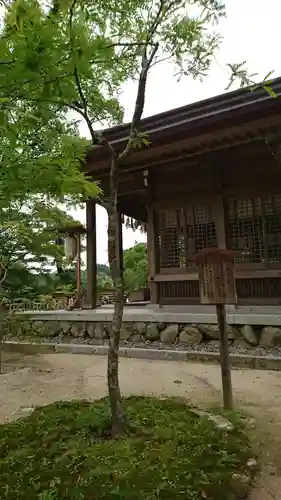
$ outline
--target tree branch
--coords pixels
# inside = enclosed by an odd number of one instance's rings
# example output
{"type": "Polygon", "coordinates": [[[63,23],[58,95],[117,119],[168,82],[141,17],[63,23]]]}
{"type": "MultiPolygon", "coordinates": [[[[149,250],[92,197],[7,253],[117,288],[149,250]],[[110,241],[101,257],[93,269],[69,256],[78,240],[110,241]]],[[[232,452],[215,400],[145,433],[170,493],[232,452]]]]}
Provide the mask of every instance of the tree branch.
{"type": "Polygon", "coordinates": [[[8,65],[13,64],[17,61],[16,60],[12,60],[8,61],[2,60],[1,62],[0,60],[0,65],[8,65]]]}
{"type": "Polygon", "coordinates": [[[72,56],[74,68],[74,73],[75,83],[80,97],[84,107],[85,113],[87,113],[87,101],[82,89],[79,75],[78,71],[77,66],[74,60],[75,55],[74,52],[74,45],[75,39],[73,31],[73,24],[74,10],[76,3],[77,0],[74,0],[70,8],[69,26],[70,36],[70,51],[72,56]]]}
{"type": "Polygon", "coordinates": [[[86,122],[90,133],[93,144],[97,144],[102,145],[108,150],[111,156],[113,155],[116,156],[116,154],[114,150],[108,141],[97,133],[94,129],[90,118],[88,112],[88,104],[87,99],[83,91],[82,87],[79,72],[75,60],[74,50],[75,40],[73,29],[73,24],[74,10],[77,0],[73,0],[73,2],[70,8],[69,28],[70,32],[70,49],[72,56],[74,68],[74,76],[75,84],[83,106],[83,110],[76,107],[76,111],[79,112],[86,122]]]}
{"type": "Polygon", "coordinates": [[[0,263],[1,269],[0,273],[1,275],[0,282],[0,286],[1,286],[3,282],[4,284],[5,278],[6,280],[8,270],[7,267],[6,268],[2,262],[0,263]]]}
{"type": "Polygon", "coordinates": [[[104,47],[105,49],[109,48],[118,47],[118,46],[123,47],[146,47],[149,45],[156,45],[153,43],[147,42],[143,41],[145,42],[117,42],[104,47]]]}
{"type": "MultiPolygon", "coordinates": [[[[161,14],[162,14],[165,3],[165,0],[161,0],[159,4],[159,7],[153,23],[148,34],[148,39],[152,37],[155,33],[156,30],[160,23],[161,19],[161,14]]],[[[171,3],[168,7],[168,10],[171,6],[171,3]]]]}
{"type": "Polygon", "coordinates": [[[158,49],[159,45],[160,44],[156,43],[148,60],[147,55],[147,47],[144,48],[142,59],[142,67],[140,75],[138,84],[138,88],[134,111],[132,120],[131,125],[129,137],[127,144],[124,150],[119,154],[118,161],[123,161],[130,152],[133,145],[134,140],[139,130],[140,123],[144,108],[145,100],[145,95],[147,80],[148,72],[153,59],[158,49]]]}
{"type": "Polygon", "coordinates": [[[152,66],[153,60],[159,47],[159,42],[153,43],[153,38],[162,20],[163,14],[168,12],[173,6],[173,0],[166,7],[164,12],[165,0],[161,0],[159,6],[158,10],[148,32],[146,41],[144,43],[144,48],[142,56],[142,67],[139,79],[137,95],[135,105],[128,142],[124,150],[120,154],[118,158],[119,161],[124,160],[131,150],[133,146],[135,137],[139,131],[140,122],[142,117],[145,101],[145,96],[147,80],[149,70],[152,66]],[[153,47],[149,57],[147,55],[147,48],[152,45],[153,47]]]}

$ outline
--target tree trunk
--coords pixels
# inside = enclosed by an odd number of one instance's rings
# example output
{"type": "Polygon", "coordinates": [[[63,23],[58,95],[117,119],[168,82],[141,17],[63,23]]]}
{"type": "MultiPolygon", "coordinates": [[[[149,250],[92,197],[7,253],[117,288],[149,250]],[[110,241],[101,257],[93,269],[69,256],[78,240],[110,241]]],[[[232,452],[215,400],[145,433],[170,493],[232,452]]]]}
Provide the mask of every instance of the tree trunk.
{"type": "Polygon", "coordinates": [[[112,436],[121,435],[125,430],[127,425],[125,413],[122,405],[118,371],[120,334],[122,322],[124,303],[124,291],[122,270],[120,266],[118,249],[119,239],[118,226],[119,222],[118,217],[117,203],[118,189],[118,159],[114,156],[111,161],[110,184],[110,193],[107,207],[108,215],[108,255],[112,276],[114,291],[114,309],[112,322],[110,332],[107,375],[109,397],[112,417],[112,436]]]}
{"type": "MultiPolygon", "coordinates": [[[[4,333],[5,323],[7,319],[7,316],[5,312],[5,308],[2,302],[2,300],[0,300],[0,374],[2,374],[3,358],[3,349],[4,333]]],[[[0,284],[0,288],[1,290],[1,286],[0,284]]]]}

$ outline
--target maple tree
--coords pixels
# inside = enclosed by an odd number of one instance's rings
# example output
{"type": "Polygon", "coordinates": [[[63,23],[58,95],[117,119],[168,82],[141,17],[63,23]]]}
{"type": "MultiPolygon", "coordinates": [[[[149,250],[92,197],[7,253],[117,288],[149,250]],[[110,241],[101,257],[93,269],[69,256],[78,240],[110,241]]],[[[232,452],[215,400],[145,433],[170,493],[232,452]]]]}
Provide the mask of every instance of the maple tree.
{"type": "Polygon", "coordinates": [[[220,36],[214,27],[225,13],[224,4],[219,0],[96,0],[54,0],[48,4],[42,0],[15,0],[6,5],[6,14],[0,40],[0,132],[2,136],[0,182],[0,204],[5,207],[11,199],[25,200],[27,195],[33,193],[45,194],[55,200],[69,202],[99,196],[108,213],[108,251],[114,289],[114,310],[109,343],[108,366],[108,386],[112,417],[112,434],[122,433],[127,425],[121,399],[118,375],[118,352],[124,302],[123,279],[117,256],[117,205],[119,172],[122,164],[136,146],[144,147],[149,145],[149,139],[140,133],[140,123],[143,115],[148,77],[152,68],[165,59],[174,62],[177,77],[185,76],[202,79],[207,73],[220,42],[220,36]],[[101,126],[122,123],[123,113],[118,97],[124,83],[133,78],[137,85],[135,104],[128,141],[123,151],[117,153],[100,131],[101,126]],[[80,167],[90,146],[102,145],[107,153],[110,176],[109,196],[105,201],[97,186],[84,176],[80,167]],[[81,139],[78,132],[78,118],[87,124],[90,140],[81,139]]]}

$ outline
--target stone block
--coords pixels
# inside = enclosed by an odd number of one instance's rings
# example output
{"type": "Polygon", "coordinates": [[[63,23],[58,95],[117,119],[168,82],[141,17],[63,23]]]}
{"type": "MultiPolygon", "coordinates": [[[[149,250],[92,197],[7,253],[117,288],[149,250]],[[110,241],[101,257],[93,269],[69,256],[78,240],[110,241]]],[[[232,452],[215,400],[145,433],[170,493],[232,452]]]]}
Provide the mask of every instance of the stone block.
{"type": "Polygon", "coordinates": [[[167,324],[162,322],[158,322],[160,323],[157,323],[157,327],[160,332],[164,330],[167,326],[167,324]]]}
{"type": "Polygon", "coordinates": [[[84,337],[87,335],[86,324],[85,322],[73,322],[72,326],[71,327],[71,334],[73,337],[80,338],[84,337]]]}
{"type": "Polygon", "coordinates": [[[104,340],[108,340],[110,337],[110,330],[105,330],[104,328],[103,334],[103,338],[104,340]]]}
{"type": "Polygon", "coordinates": [[[262,329],[260,344],[261,347],[274,347],[281,346],[281,328],[272,326],[267,326],[262,329]]]}
{"type": "Polygon", "coordinates": [[[161,333],[161,338],[160,336],[161,342],[162,342],[166,344],[174,343],[178,337],[179,333],[178,328],[178,324],[169,324],[161,333]]]}
{"type": "MultiPolygon", "coordinates": [[[[280,371],[281,371],[281,361],[279,357],[277,356],[271,356],[269,357],[264,357],[263,359],[265,362],[265,369],[269,370],[280,371]]],[[[255,368],[259,369],[260,363],[257,362],[255,368]]],[[[258,359],[261,360],[260,356],[258,359]]]]}
{"type": "MultiPolygon", "coordinates": [[[[219,340],[219,332],[218,325],[216,324],[200,324],[198,325],[192,325],[197,327],[200,332],[205,340],[219,340]]],[[[229,340],[233,340],[239,337],[241,335],[240,334],[237,328],[231,325],[226,326],[228,338],[229,340]]]]}
{"type": "MultiPolygon", "coordinates": [[[[203,324],[199,324],[197,327],[199,331],[206,340],[218,340],[219,338],[219,333],[218,326],[216,325],[203,324]]],[[[192,326],[196,327],[196,325],[194,325],[192,326]]]]}
{"type": "Polygon", "coordinates": [[[201,333],[198,329],[198,328],[192,325],[188,325],[184,327],[184,328],[181,332],[179,338],[179,342],[182,343],[190,345],[196,345],[201,343],[203,339],[203,337],[201,333]]]}
{"type": "Polygon", "coordinates": [[[61,344],[56,344],[55,347],[55,352],[58,353],[84,354],[92,354],[107,355],[108,350],[108,346],[99,346],[84,344],[69,344],[63,343],[61,344]]]}
{"type": "Polygon", "coordinates": [[[129,340],[130,336],[132,335],[134,331],[134,327],[133,323],[123,323],[121,328],[120,335],[120,340],[129,340]]]}
{"type": "Polygon", "coordinates": [[[22,336],[23,335],[32,335],[32,322],[28,321],[22,321],[19,323],[18,334],[18,335],[22,336]]]}
{"type": "Polygon", "coordinates": [[[95,338],[96,327],[96,323],[92,322],[90,322],[86,324],[87,335],[91,338],[95,338]]]}
{"type": "Polygon", "coordinates": [[[32,329],[34,333],[40,332],[39,333],[39,335],[44,327],[44,322],[42,321],[34,321],[32,324],[32,329]]]}
{"type": "Polygon", "coordinates": [[[59,334],[61,331],[61,329],[60,322],[56,321],[46,321],[43,327],[41,335],[47,337],[53,337],[59,335],[59,334]]]}
{"type": "Polygon", "coordinates": [[[255,331],[253,327],[249,325],[245,325],[241,327],[240,331],[243,338],[246,342],[252,346],[256,346],[258,343],[258,339],[255,331]]]}
{"type": "Polygon", "coordinates": [[[52,344],[51,342],[41,343],[19,342],[5,342],[3,347],[6,352],[15,352],[29,354],[46,354],[53,353],[55,350],[55,345],[57,344],[52,344]]]}
{"type": "Polygon", "coordinates": [[[146,333],[146,324],[143,322],[138,322],[134,324],[134,329],[137,334],[141,335],[145,335],[146,333]]]}
{"type": "Polygon", "coordinates": [[[226,327],[229,341],[230,340],[234,340],[240,338],[241,338],[241,334],[238,328],[233,325],[227,325],[226,327]]]}
{"type": "Polygon", "coordinates": [[[96,324],[95,333],[95,338],[98,339],[104,339],[106,334],[106,332],[104,328],[104,324],[100,322],[96,324]]]}
{"type": "Polygon", "coordinates": [[[47,336],[49,337],[54,336],[49,332],[49,328],[51,327],[46,326],[45,328],[46,321],[32,321],[29,323],[29,327],[27,331],[26,332],[27,335],[34,336],[42,337],[47,336]],[[47,335],[46,333],[47,330],[47,335]]]}
{"type": "Polygon", "coordinates": [[[70,322],[66,321],[62,321],[60,322],[61,330],[62,334],[67,336],[68,334],[69,336],[70,332],[72,324],[70,322]]]}
{"type": "Polygon", "coordinates": [[[111,325],[111,323],[104,323],[104,326],[103,324],[105,338],[108,338],[110,333],[111,325]],[[107,334],[109,335],[106,335],[107,334]]]}
{"type": "Polygon", "coordinates": [[[146,337],[145,335],[146,340],[155,341],[160,340],[160,333],[158,329],[158,327],[156,323],[149,323],[146,330],[146,337]]]}

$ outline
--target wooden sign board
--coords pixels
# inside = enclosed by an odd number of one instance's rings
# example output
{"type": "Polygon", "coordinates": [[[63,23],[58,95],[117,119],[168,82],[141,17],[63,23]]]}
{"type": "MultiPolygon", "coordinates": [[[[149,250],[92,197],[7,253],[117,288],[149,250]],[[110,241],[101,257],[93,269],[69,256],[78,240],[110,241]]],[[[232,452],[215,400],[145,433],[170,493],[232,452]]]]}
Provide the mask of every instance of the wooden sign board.
{"type": "Polygon", "coordinates": [[[199,278],[200,300],[201,304],[237,304],[237,297],[234,273],[234,257],[237,252],[215,248],[211,248],[209,249],[205,249],[197,253],[194,258],[198,266],[199,278]]]}

